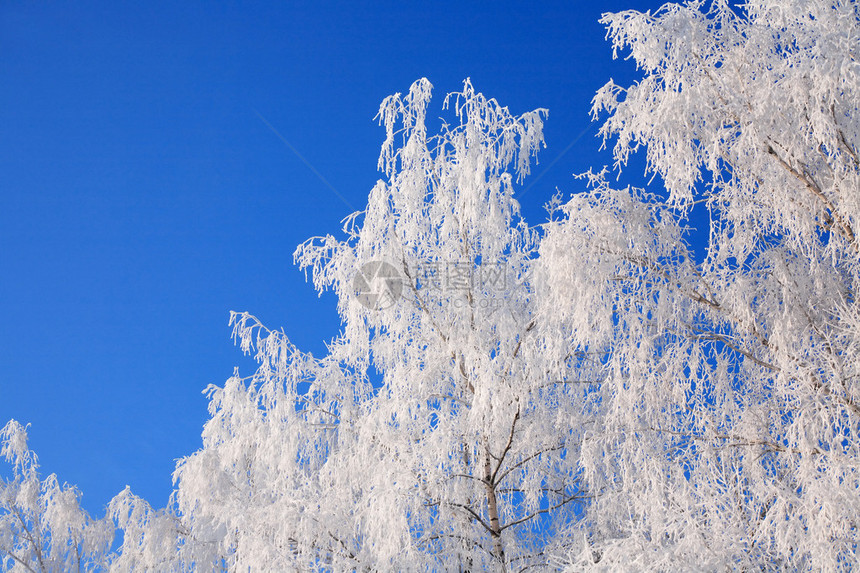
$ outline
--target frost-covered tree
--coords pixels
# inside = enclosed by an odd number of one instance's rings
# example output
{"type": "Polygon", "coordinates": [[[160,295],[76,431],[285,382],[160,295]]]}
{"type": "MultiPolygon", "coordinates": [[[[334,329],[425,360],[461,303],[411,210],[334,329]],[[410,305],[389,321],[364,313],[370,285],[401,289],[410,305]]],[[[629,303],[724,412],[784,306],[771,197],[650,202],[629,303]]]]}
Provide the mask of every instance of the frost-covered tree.
{"type": "Polygon", "coordinates": [[[736,8],[720,1],[666,5],[655,13],[625,12],[603,16],[615,49],[628,49],[643,77],[625,89],[610,81],[594,99],[594,114],[609,112],[601,133],[615,139],[614,156],[620,167],[636,149],[645,148],[648,170],[660,177],[666,189],[656,196],[611,190],[601,176],[591,176],[597,190],[572,198],[540,244],[542,321],[552,320],[574,350],[601,352],[601,432],[587,435],[580,451],[583,477],[596,496],[577,528],[582,532],[572,571],[591,565],[606,570],[731,569],[856,570],[860,520],[860,355],[860,265],[857,235],[860,215],[860,12],[857,1],[754,0],[736,8]],[[688,212],[706,208],[710,221],[706,255],[699,262],[685,242],[688,212]]]}
{"type": "Polygon", "coordinates": [[[0,454],[12,466],[12,474],[9,479],[0,479],[0,562],[4,571],[39,573],[80,572],[102,570],[107,564],[106,556],[114,535],[113,525],[108,519],[94,520],[79,506],[79,493],[73,486],[60,485],[54,473],[42,480],[36,455],[28,449],[26,428],[12,419],[0,431],[0,454]]]}
{"type": "Polygon", "coordinates": [[[111,523],[90,521],[78,508],[75,491],[39,478],[20,425],[6,425],[2,452],[14,467],[14,479],[3,483],[0,544],[5,566],[26,570],[109,567],[114,570],[520,571],[525,570],[852,570],[858,568],[860,509],[860,244],[860,9],[856,0],[754,0],[737,7],[718,0],[666,5],[655,13],[625,12],[603,16],[615,50],[629,50],[643,77],[627,89],[610,82],[595,97],[593,109],[620,169],[641,148],[656,182],[648,190],[611,188],[604,172],[584,174],[589,190],[552,201],[549,223],[529,227],[512,195],[541,145],[543,109],[518,116],[466,85],[445,99],[448,119],[434,136],[427,115],[432,86],[425,79],[383,102],[378,116],[387,133],[378,164],[385,178],[372,189],[366,209],[347,218],[343,238],[319,237],[300,246],[294,256],[318,289],[335,291],[343,329],[320,359],[296,348],[282,330],[270,330],[248,312],[231,314],[234,339],[260,363],[256,373],[209,388],[211,418],[203,429],[203,448],[179,462],[169,508],[157,511],[125,489],[107,509],[124,536],[120,550],[106,558],[111,523]],[[706,212],[708,228],[691,231],[690,213],[706,212]]]}
{"type": "Polygon", "coordinates": [[[584,498],[579,478],[577,445],[586,427],[577,425],[588,402],[584,384],[566,384],[572,363],[586,363],[555,342],[555,334],[535,321],[535,297],[528,275],[537,255],[539,233],[523,221],[513,194],[514,179],[524,177],[542,141],[542,109],[516,117],[498,103],[475,92],[470,83],[444,101],[456,121],[430,136],[426,118],[432,85],[421,79],[405,94],[385,99],[378,115],[387,132],[378,166],[386,177],[371,192],[367,209],[348,218],[343,241],[328,235],[300,245],[295,256],[301,267],[310,269],[317,289],[335,291],[344,331],[328,345],[329,355],[318,359],[295,348],[282,331],[269,330],[250,314],[233,314],[234,335],[245,352],[254,352],[261,368],[251,378],[232,377],[223,388],[211,388],[211,419],[204,428],[202,449],[178,465],[176,503],[182,521],[198,543],[211,540],[209,561],[237,569],[432,570],[517,570],[544,567],[584,498]]]}

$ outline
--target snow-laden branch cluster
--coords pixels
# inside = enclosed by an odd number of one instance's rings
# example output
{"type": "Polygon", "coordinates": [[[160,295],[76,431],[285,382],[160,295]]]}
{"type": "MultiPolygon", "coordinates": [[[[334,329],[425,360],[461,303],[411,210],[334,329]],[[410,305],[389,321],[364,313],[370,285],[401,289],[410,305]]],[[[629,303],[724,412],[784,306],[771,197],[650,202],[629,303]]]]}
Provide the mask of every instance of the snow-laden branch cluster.
{"type": "Polygon", "coordinates": [[[645,148],[649,169],[661,177],[680,226],[693,204],[703,202],[711,218],[706,258],[697,262],[683,245],[683,229],[655,211],[647,221],[634,215],[645,207],[637,200],[629,207],[601,182],[598,194],[575,197],[565,208],[568,217],[549,231],[540,250],[553,248],[560,268],[600,267],[601,285],[576,285],[577,275],[554,277],[555,308],[573,299],[586,315],[553,313],[582,338],[571,342],[608,349],[603,399],[607,434],[583,444],[582,464],[590,484],[603,490],[581,524],[585,541],[574,562],[613,570],[682,567],[813,570],[847,570],[857,567],[860,420],[857,312],[860,167],[860,16],[857,2],[752,2],[739,9],[720,2],[667,5],[655,14],[626,12],[603,17],[616,50],[628,49],[644,77],[626,89],[609,82],[594,99],[594,113],[609,112],[602,133],[615,140],[614,157],[621,166],[636,149],[645,148]],[[594,208],[607,220],[596,228],[594,208]]]}
{"type": "Polygon", "coordinates": [[[73,486],[60,485],[55,474],[41,480],[37,456],[28,448],[26,428],[12,419],[0,431],[0,454],[12,467],[12,475],[7,479],[0,479],[0,560],[3,570],[17,573],[65,571],[78,572],[98,570],[107,566],[106,556],[114,534],[113,526],[108,519],[94,520],[79,506],[79,493],[73,486]]]}

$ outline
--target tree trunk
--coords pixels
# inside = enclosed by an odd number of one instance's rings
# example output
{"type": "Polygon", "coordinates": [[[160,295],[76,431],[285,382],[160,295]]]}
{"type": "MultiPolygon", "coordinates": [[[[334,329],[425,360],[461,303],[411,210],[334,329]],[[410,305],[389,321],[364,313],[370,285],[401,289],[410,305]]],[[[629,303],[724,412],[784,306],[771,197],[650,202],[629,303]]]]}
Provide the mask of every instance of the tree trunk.
{"type": "Polygon", "coordinates": [[[488,445],[485,444],[484,463],[484,482],[486,491],[487,499],[488,514],[490,522],[491,535],[493,539],[493,553],[499,561],[501,565],[501,570],[505,572],[505,561],[501,538],[501,531],[495,489],[495,484],[492,480],[492,471],[491,462],[488,445]]]}

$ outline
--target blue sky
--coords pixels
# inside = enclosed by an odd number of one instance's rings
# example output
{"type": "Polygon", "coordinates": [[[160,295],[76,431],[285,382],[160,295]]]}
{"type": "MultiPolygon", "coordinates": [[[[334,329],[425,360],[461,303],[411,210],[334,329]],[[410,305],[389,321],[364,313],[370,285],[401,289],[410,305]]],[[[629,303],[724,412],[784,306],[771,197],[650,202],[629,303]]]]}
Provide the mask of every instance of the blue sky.
{"type": "Polygon", "coordinates": [[[249,375],[254,364],[231,344],[228,311],[250,311],[271,327],[281,327],[300,348],[319,354],[339,327],[332,295],[319,297],[291,261],[295,246],[311,236],[338,232],[343,217],[362,207],[377,178],[376,163],[384,132],[373,120],[381,100],[425,76],[435,85],[435,109],[441,114],[441,97],[470,77],[476,89],[518,112],[547,107],[546,148],[520,196],[527,219],[534,224],[546,220],[542,207],[555,191],[574,192],[583,188],[570,174],[612,162],[608,152],[599,153],[588,111],[593,92],[612,76],[621,84],[633,78],[630,62],[614,61],[598,20],[601,11],[657,8],[658,2],[615,0],[603,2],[379,2],[371,4],[327,2],[194,3],[4,2],[0,10],[0,304],[0,425],[11,418],[30,424],[30,439],[44,470],[80,487],[85,508],[96,514],[127,484],[157,507],[167,502],[176,459],[196,451],[207,415],[206,385],[224,383],[236,366],[249,375]]]}

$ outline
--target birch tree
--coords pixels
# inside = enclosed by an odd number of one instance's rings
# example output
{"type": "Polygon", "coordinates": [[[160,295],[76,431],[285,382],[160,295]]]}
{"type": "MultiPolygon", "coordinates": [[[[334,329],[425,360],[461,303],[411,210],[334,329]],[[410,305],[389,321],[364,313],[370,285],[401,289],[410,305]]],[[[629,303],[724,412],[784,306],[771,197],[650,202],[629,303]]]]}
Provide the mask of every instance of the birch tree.
{"type": "Polygon", "coordinates": [[[541,146],[544,109],[513,117],[506,108],[476,92],[469,83],[443,101],[456,122],[442,125],[439,135],[428,135],[427,111],[431,96],[431,83],[421,79],[404,95],[397,94],[383,101],[378,117],[387,132],[378,164],[385,177],[371,191],[366,209],[347,218],[342,241],[330,235],[308,241],[295,251],[299,266],[310,270],[316,289],[335,291],[344,330],[329,344],[329,355],[318,359],[295,348],[282,330],[270,330],[249,313],[233,314],[234,335],[244,352],[254,352],[261,368],[247,379],[236,375],[222,388],[211,388],[212,418],[204,427],[204,448],[178,464],[176,504],[186,526],[199,537],[218,539],[217,557],[231,568],[402,570],[516,570],[547,567],[549,553],[559,542],[585,496],[579,480],[577,445],[584,402],[581,386],[561,383],[573,358],[534,318],[534,293],[528,276],[538,248],[538,232],[522,220],[512,186],[528,174],[531,160],[541,146]]]}
{"type": "Polygon", "coordinates": [[[612,189],[600,175],[590,175],[596,191],[572,198],[541,244],[543,320],[554,320],[571,347],[602,352],[602,433],[586,436],[580,459],[587,484],[599,493],[576,528],[582,532],[571,571],[590,566],[605,570],[733,569],[850,570],[857,568],[860,405],[858,378],[858,212],[860,129],[860,19],[857,2],[757,0],[735,8],[722,1],[668,4],[655,13],[625,12],[603,16],[615,51],[626,50],[642,72],[639,81],[625,88],[610,81],[594,98],[594,115],[609,114],[601,129],[605,140],[613,140],[616,166],[624,166],[633,152],[643,148],[649,172],[659,176],[656,195],[612,189]],[[687,215],[693,208],[708,209],[707,254],[699,261],[688,246],[687,215]]]}
{"type": "Polygon", "coordinates": [[[79,506],[79,493],[73,486],[60,485],[54,473],[41,480],[37,456],[28,448],[26,428],[12,419],[0,431],[0,454],[12,467],[11,479],[0,479],[0,563],[4,571],[39,573],[96,571],[106,567],[108,550],[113,539],[114,531],[113,525],[108,519],[94,520],[79,506]]]}

